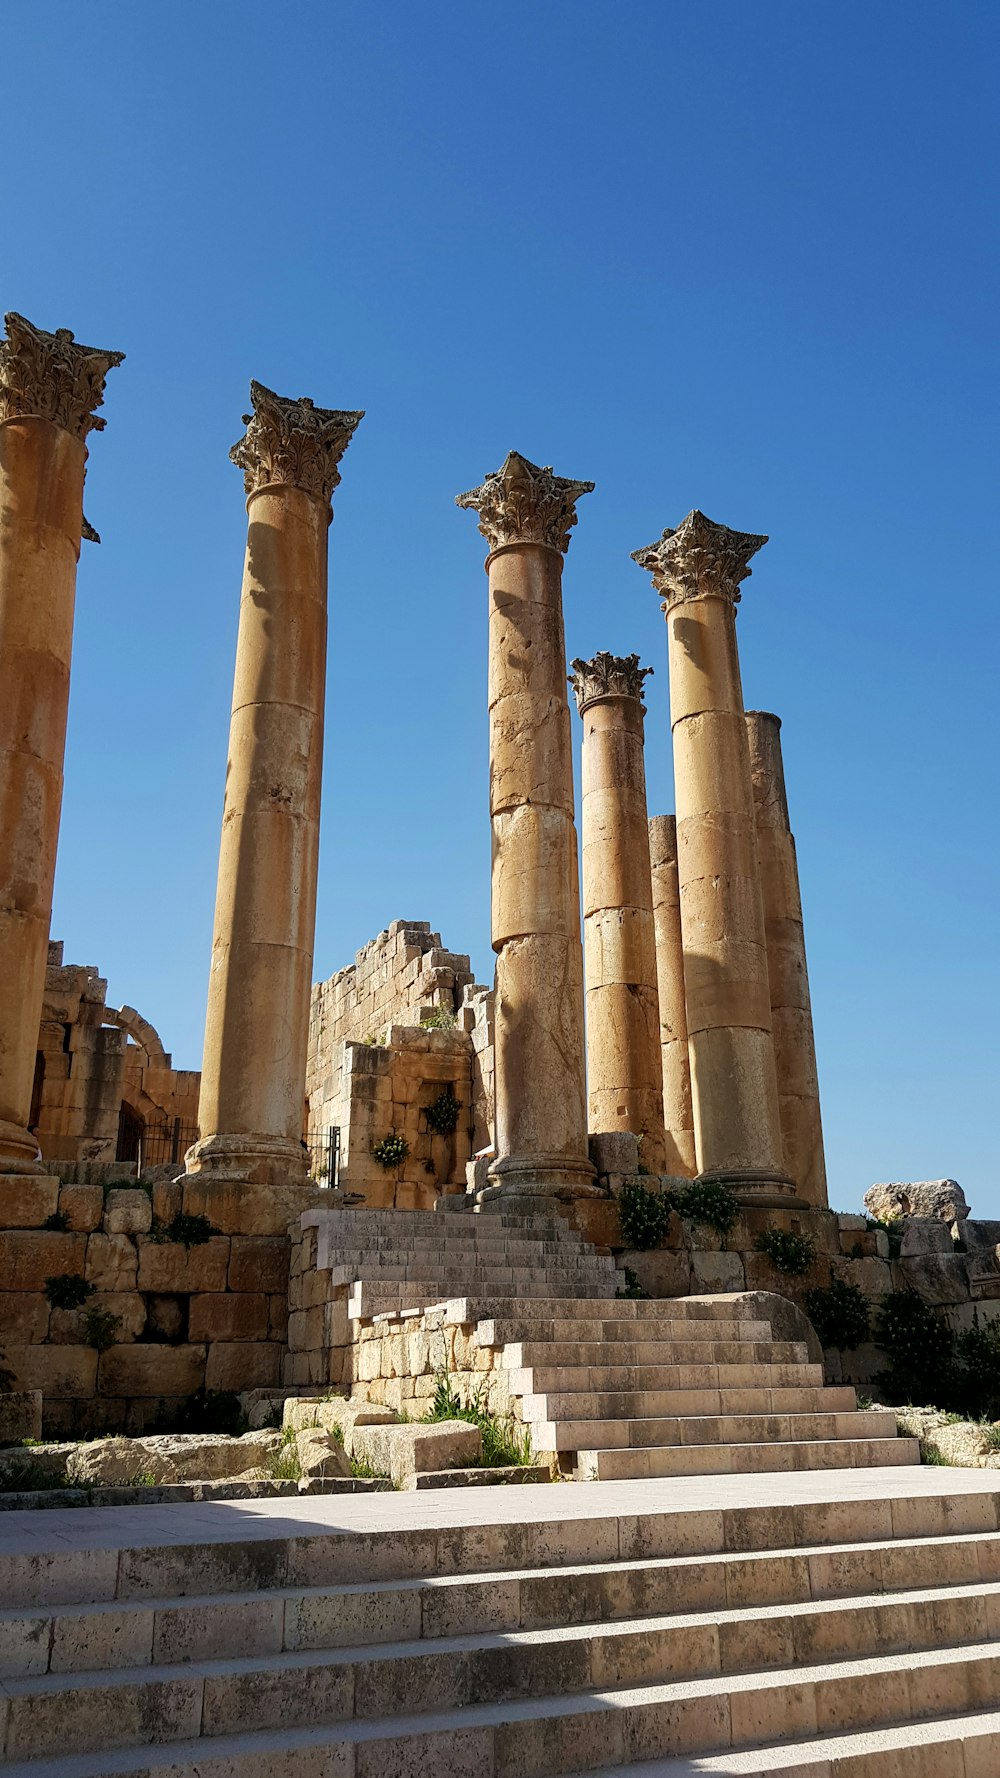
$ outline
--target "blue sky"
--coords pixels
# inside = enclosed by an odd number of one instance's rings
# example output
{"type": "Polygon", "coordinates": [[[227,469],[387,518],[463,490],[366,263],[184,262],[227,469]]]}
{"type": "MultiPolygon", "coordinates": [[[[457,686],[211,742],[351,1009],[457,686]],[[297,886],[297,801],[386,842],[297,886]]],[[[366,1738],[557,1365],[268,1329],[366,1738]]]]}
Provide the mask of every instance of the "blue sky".
{"type": "Polygon", "coordinates": [[[803,888],[833,1204],[853,1209],[872,1180],[957,1176],[980,1213],[1000,1215],[997,1145],[998,868],[996,522],[997,8],[989,4],[609,1],[510,0],[502,7],[345,0],[77,7],[38,0],[5,29],[0,259],[2,305],[128,355],[109,381],[106,434],[93,439],[86,510],[105,540],[81,559],[65,800],[52,932],[158,1026],[178,1065],[199,1066],[245,521],[240,475],[228,462],[252,377],[323,404],[368,410],[344,463],[331,537],[331,646],[316,977],[328,975],[394,916],[426,918],[487,977],[489,953],[485,580],[475,520],[452,505],[512,448],[598,486],[581,506],[564,577],[568,654],[637,651],[652,666],[646,743],[651,813],[672,807],[664,627],[650,583],[628,556],[695,505],[737,528],[768,532],[739,619],[746,704],[780,712],[803,888]]]}

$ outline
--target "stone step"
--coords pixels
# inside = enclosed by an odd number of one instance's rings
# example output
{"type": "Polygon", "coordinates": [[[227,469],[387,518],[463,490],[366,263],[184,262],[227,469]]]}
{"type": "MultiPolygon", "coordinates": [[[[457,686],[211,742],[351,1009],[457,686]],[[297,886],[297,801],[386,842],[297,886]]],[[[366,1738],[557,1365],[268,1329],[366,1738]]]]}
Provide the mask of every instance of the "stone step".
{"type": "Polygon", "coordinates": [[[581,1435],[592,1422],[559,1427],[543,1423],[531,1429],[536,1450],[577,1450],[577,1475],[580,1480],[630,1481],[672,1476],[772,1473],[784,1471],[884,1467],[920,1464],[919,1440],[905,1437],[690,1446],[667,1446],[584,1448],[583,1443],[559,1445],[557,1438],[581,1435]]]}
{"type": "Polygon", "coordinates": [[[895,1438],[898,1431],[893,1411],[822,1408],[800,1412],[672,1413],[665,1391],[626,1393],[561,1394],[557,1393],[527,1394],[521,1398],[521,1417],[528,1423],[552,1422],[562,1429],[573,1425],[618,1426],[626,1436],[609,1438],[608,1445],[688,1445],[812,1441],[842,1438],[895,1438]]]}
{"type": "MultiPolygon", "coordinates": [[[[705,1363],[705,1345],[682,1341],[554,1341],[550,1342],[513,1340],[502,1345],[502,1362],[505,1369],[558,1369],[583,1367],[635,1372],[636,1368],[706,1373],[719,1367],[705,1363]],[[666,1348],[677,1344],[698,1354],[695,1360],[674,1361],[664,1356],[666,1348]]],[[[740,1345],[741,1359],[736,1365],[725,1367],[741,1373],[732,1380],[736,1386],[755,1382],[754,1371],[760,1367],[747,1357],[747,1346],[740,1345]]],[[[815,1381],[822,1381],[823,1366],[806,1362],[791,1366],[794,1370],[815,1373],[815,1381]]],[[[698,1380],[677,1385],[676,1376],[667,1379],[671,1386],[702,1387],[698,1380]]],[[[753,1349],[775,1344],[766,1338],[748,1343],[753,1349]]],[[[792,1379],[793,1386],[806,1379],[797,1376],[792,1379]]],[[[477,1327],[477,1343],[486,1344],[480,1337],[477,1327]]]]}
{"type": "Polygon", "coordinates": [[[739,1387],[708,1388],[677,1386],[677,1366],[584,1366],[577,1368],[568,1366],[519,1368],[508,1371],[510,1388],[515,1395],[602,1394],[607,1392],[656,1393],[664,1398],[664,1414],[754,1414],[830,1412],[853,1412],[856,1408],[856,1390],[852,1385],[773,1386],[765,1382],[739,1387]]]}
{"type": "Polygon", "coordinates": [[[662,1303],[660,1318],[636,1323],[617,1312],[626,1305],[600,1298],[574,1305],[554,1296],[548,1305],[543,1299],[532,1299],[529,1312],[519,1299],[495,1299],[490,1305],[469,1294],[461,1298],[445,1299],[461,1318],[491,1323],[500,1328],[506,1337],[492,1343],[506,1344],[508,1338],[541,1341],[545,1346],[570,1340],[647,1342],[662,1340],[677,1340],[702,1350],[721,1341],[745,1347],[774,1338],[771,1323],[761,1320],[720,1319],[714,1322],[687,1322],[675,1314],[673,1301],[662,1303]],[[526,1330],[510,1336],[511,1325],[526,1330]],[[596,1330],[591,1336],[581,1330],[594,1326],[596,1330]]]}
{"type": "Polygon", "coordinates": [[[376,1285],[400,1282],[437,1293],[437,1300],[448,1299],[464,1288],[490,1298],[507,1297],[515,1290],[521,1299],[529,1290],[533,1298],[567,1296],[606,1296],[606,1282],[593,1276],[586,1270],[563,1266],[542,1267],[487,1265],[469,1262],[465,1265],[443,1263],[433,1270],[424,1263],[411,1268],[404,1261],[386,1261],[377,1265],[364,1261],[339,1263],[327,1269],[331,1284],[371,1283],[376,1285]]]}
{"type": "Polygon", "coordinates": [[[1000,1767],[1000,1711],[986,1710],[936,1720],[842,1735],[820,1736],[775,1746],[739,1749],[699,1759],[695,1768],[687,1757],[658,1759],[575,1771],[566,1778],[995,1778],[1000,1767]]]}
{"type": "Polygon", "coordinates": [[[400,1687],[388,1699],[393,1714],[347,1719],[345,1672],[372,1702],[384,1692],[391,1662],[376,1658],[372,1687],[346,1663],[300,1663],[281,1684],[263,1683],[238,1663],[198,1663],[186,1668],[153,1669],[129,1686],[116,1675],[98,1675],[90,1687],[36,1680],[8,1699],[5,1778],[101,1778],[169,1771],[171,1778],[271,1778],[338,1773],[363,1778],[544,1778],[605,1764],[615,1771],[632,1760],[729,1753],[773,1743],[907,1726],[1000,1706],[1000,1664],[993,1641],[812,1663],[736,1675],[718,1674],[623,1686],[598,1679],[567,1695],[550,1695],[545,1685],[569,1679],[557,1662],[500,1658],[485,1662],[479,1650],[459,1651],[441,1674],[444,1698],[398,1661],[400,1687]],[[281,1724],[258,1728],[261,1718],[278,1715],[281,1724]],[[532,1688],[527,1696],[516,1694],[521,1676],[532,1688]],[[75,1752],[52,1758],[52,1750],[69,1744],[75,1752]],[[239,1728],[220,1726],[240,1711],[239,1728]],[[345,1690],[329,1690],[331,1671],[345,1690]],[[283,1764],[294,1745],[299,1764],[283,1764]],[[406,1709],[414,1693],[421,1710],[406,1709]]]}
{"type": "MultiPolygon", "coordinates": [[[[668,1322],[661,1337],[650,1338],[647,1328],[639,1341],[623,1331],[611,1332],[617,1324],[598,1321],[565,1322],[554,1317],[552,1323],[555,1332],[550,1350],[571,1349],[571,1328],[575,1325],[580,1331],[576,1350],[603,1350],[606,1364],[638,1364],[737,1365],[751,1368],[763,1364],[790,1364],[804,1366],[810,1362],[805,1344],[772,1340],[766,1334],[757,1339],[692,1341],[677,1336],[668,1322]]],[[[476,1340],[478,1345],[491,1348],[544,1350],[538,1339],[537,1323],[504,1321],[486,1318],[476,1323],[476,1340]]],[[[504,1368],[525,1368],[519,1361],[504,1368]]]]}
{"type": "Polygon", "coordinates": [[[126,1669],[212,1658],[251,1656],[469,1634],[544,1629],[572,1622],[600,1625],[631,1617],[713,1612],[742,1612],[759,1607],[802,1606],[867,1594],[876,1605],[882,1598],[911,1593],[937,1597],[939,1589],[986,1600],[992,1626],[1000,1583],[1000,1534],[983,1533],[951,1538],[935,1538],[662,1558],[314,1587],[276,1588],[254,1593],[217,1594],[13,1608],[0,1611],[0,1678],[81,1672],[98,1665],[126,1669]]]}
{"type": "MultiPolygon", "coordinates": [[[[301,1647],[271,1655],[213,1656],[144,1665],[10,1678],[5,1683],[8,1758],[44,1758],[65,1746],[67,1737],[81,1751],[142,1740],[167,1741],[200,1732],[203,1737],[317,1723],[573,1694],[593,1687],[610,1688],[742,1675],[760,1668],[791,1669],[814,1662],[850,1661],[987,1644],[1000,1635],[1000,1582],[954,1589],[931,1589],[786,1606],[620,1619],[609,1625],[577,1623],[535,1631],[484,1632],[381,1644],[301,1647]]],[[[1000,1702],[1000,1661],[995,1661],[997,1698],[1000,1702]]]]}
{"type": "MultiPolygon", "coordinates": [[[[458,1287],[475,1281],[475,1275],[467,1271],[448,1278],[439,1277],[423,1281],[403,1276],[397,1279],[344,1281],[352,1283],[347,1312],[354,1319],[365,1319],[388,1311],[394,1307],[435,1307],[448,1301],[458,1287]]],[[[483,1279],[476,1304],[488,1310],[496,1292],[501,1290],[507,1293],[516,1286],[520,1293],[519,1301],[529,1300],[558,1301],[552,1294],[558,1287],[558,1281],[549,1274],[533,1277],[521,1273],[502,1279],[483,1279]]],[[[588,1297],[599,1299],[604,1295],[604,1286],[567,1280],[565,1287],[565,1302],[577,1304],[588,1297]]],[[[468,1319],[475,1319],[481,1310],[478,1306],[468,1319]]]]}

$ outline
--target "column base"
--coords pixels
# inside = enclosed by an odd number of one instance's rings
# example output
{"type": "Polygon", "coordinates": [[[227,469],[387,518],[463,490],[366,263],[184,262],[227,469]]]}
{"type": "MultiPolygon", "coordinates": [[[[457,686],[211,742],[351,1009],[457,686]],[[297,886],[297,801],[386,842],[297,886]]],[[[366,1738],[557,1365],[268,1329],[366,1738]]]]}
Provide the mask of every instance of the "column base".
{"type": "Polygon", "coordinates": [[[44,1175],[46,1163],[40,1157],[39,1144],[34,1136],[25,1128],[7,1120],[0,1120],[0,1175],[44,1175]]]}
{"type": "Polygon", "coordinates": [[[718,1183],[727,1185],[741,1205],[769,1208],[780,1208],[799,1203],[794,1181],[778,1169],[761,1169],[734,1167],[727,1168],[720,1167],[702,1172],[697,1177],[697,1183],[718,1183]]]}
{"type": "Polygon", "coordinates": [[[291,1139],[253,1133],[231,1135],[215,1134],[199,1140],[185,1155],[185,1178],[206,1178],[226,1182],[270,1185],[303,1184],[308,1180],[309,1156],[304,1145],[291,1139]]]}
{"type": "Polygon", "coordinates": [[[595,1167],[587,1158],[537,1154],[522,1156],[503,1156],[490,1164],[487,1185],[476,1193],[477,1206],[484,1208],[501,1208],[509,1204],[527,1212],[533,1207],[526,1200],[538,1200],[538,1209],[544,1209],[555,1201],[570,1201],[581,1198],[602,1198],[607,1196],[596,1183],[595,1167]]]}

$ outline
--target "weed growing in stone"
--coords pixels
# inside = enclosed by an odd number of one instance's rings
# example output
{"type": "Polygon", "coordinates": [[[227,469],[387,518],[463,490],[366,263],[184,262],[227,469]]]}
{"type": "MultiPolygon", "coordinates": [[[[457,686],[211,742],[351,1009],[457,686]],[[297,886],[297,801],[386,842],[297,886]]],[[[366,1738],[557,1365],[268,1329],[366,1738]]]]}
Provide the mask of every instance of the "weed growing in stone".
{"type": "Polygon", "coordinates": [[[739,1216],[739,1207],[733,1192],[722,1182],[704,1182],[694,1181],[688,1186],[678,1188],[669,1194],[669,1201],[683,1220],[712,1228],[723,1240],[729,1235],[739,1216]]]}
{"type": "Polygon", "coordinates": [[[47,1217],[41,1225],[44,1230],[54,1232],[67,1232],[69,1228],[69,1219],[67,1213],[63,1211],[57,1210],[47,1217]]]}
{"type": "Polygon", "coordinates": [[[453,1087],[450,1082],[439,1095],[426,1109],[425,1115],[429,1129],[435,1134],[444,1136],[452,1134],[457,1126],[461,1109],[461,1102],[456,1096],[453,1087]]]}
{"type": "Polygon", "coordinates": [[[815,1259],[815,1243],[808,1237],[797,1233],[770,1227],[757,1235],[754,1245],[756,1250],[765,1254],[775,1269],[788,1275],[800,1275],[808,1271],[815,1259]]]}
{"type": "Polygon", "coordinates": [[[830,1287],[810,1290],[806,1295],[804,1305],[823,1348],[854,1349],[869,1339],[871,1331],[871,1315],[869,1303],[859,1287],[835,1278],[830,1287]]]}
{"type": "Polygon", "coordinates": [[[393,1132],[374,1144],[372,1151],[373,1157],[378,1165],[387,1171],[403,1164],[411,1151],[405,1138],[393,1132]]]}
{"type": "Polygon", "coordinates": [[[102,1353],[114,1345],[118,1332],[122,1326],[122,1318],[108,1311],[92,1307],[87,1311],[84,1321],[83,1340],[85,1344],[102,1353]]]}
{"type": "Polygon", "coordinates": [[[530,1465],[533,1461],[530,1429],[516,1420],[513,1415],[501,1416],[490,1413],[483,1403],[481,1386],[466,1405],[462,1403],[449,1376],[443,1372],[438,1374],[431,1411],[423,1417],[424,1424],[450,1420],[460,1420],[478,1426],[482,1437],[482,1463],[484,1467],[518,1467],[530,1465]]]}
{"type": "Polygon", "coordinates": [[[638,1182],[630,1181],[623,1188],[618,1197],[618,1213],[622,1244],[629,1251],[649,1251],[659,1246],[665,1236],[669,1222],[671,1204],[668,1197],[651,1192],[638,1182]]]}
{"type": "Polygon", "coordinates": [[[80,1307],[95,1291],[95,1287],[79,1274],[64,1273],[46,1278],[44,1288],[46,1297],[53,1308],[71,1310],[80,1307]]]}

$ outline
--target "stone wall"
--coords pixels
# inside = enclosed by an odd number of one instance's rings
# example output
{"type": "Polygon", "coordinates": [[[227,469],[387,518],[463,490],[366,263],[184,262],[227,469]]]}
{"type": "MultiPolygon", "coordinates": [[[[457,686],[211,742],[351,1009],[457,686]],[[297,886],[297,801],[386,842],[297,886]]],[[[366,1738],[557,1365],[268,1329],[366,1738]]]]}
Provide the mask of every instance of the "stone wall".
{"type": "Polygon", "coordinates": [[[121,1117],[124,1106],[134,1149],[127,1158],[138,1161],[143,1133],[156,1131],[155,1162],[183,1161],[183,1152],[196,1135],[200,1074],[194,1070],[176,1070],[154,1027],[132,1007],[110,1008],[106,1003],[107,983],[93,966],[64,964],[62,943],[50,943],[39,1040],[32,1122],[45,1161],[86,1165],[115,1162],[121,1117]]]}
{"type": "Polygon", "coordinates": [[[278,1383],[286,1336],[290,1243],[286,1234],[214,1234],[194,1245],[165,1237],[181,1208],[180,1186],[104,1190],[100,1184],[61,1184],[58,1179],[34,1178],[5,1183],[5,1229],[0,1235],[0,1361],[15,1374],[15,1387],[44,1391],[44,1432],[50,1438],[119,1431],[138,1432],[175,1419],[185,1400],[200,1389],[235,1391],[278,1383]],[[92,1289],[79,1308],[54,1307],[45,1292],[48,1280],[82,1278],[92,1289]],[[94,1336],[92,1311],[118,1318],[105,1351],[94,1336]],[[59,1227],[38,1226],[55,1217],[59,1227]]]}
{"type": "Polygon", "coordinates": [[[466,1166],[472,1154],[474,1119],[473,1049],[467,1032],[390,1026],[382,1044],[341,1041],[336,1047],[323,1117],[341,1130],[340,1189],[372,1207],[429,1210],[443,1192],[466,1192],[466,1166]],[[449,1086],[460,1106],[456,1128],[451,1134],[435,1134],[428,1125],[427,1109],[449,1086]],[[388,1171],[376,1161],[372,1149],[389,1134],[402,1137],[409,1147],[405,1160],[388,1171]]]}

